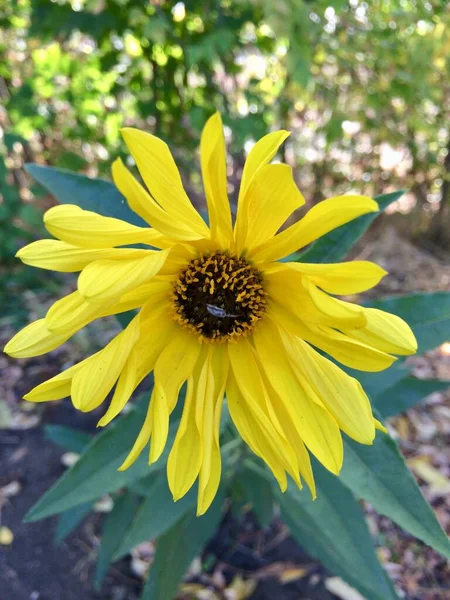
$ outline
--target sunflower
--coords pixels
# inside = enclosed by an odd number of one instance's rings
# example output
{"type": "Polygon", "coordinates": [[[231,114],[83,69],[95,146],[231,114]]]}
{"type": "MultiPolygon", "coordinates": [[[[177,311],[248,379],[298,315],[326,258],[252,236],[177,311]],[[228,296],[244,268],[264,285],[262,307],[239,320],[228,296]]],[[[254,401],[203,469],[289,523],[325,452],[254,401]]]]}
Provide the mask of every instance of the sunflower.
{"type": "Polygon", "coordinates": [[[353,369],[378,372],[389,367],[398,355],[412,354],[418,348],[413,334],[403,319],[379,310],[355,305],[334,296],[360,293],[378,284],[386,272],[375,264],[364,261],[324,264],[279,261],[337,227],[378,208],[376,201],[360,195],[337,196],[319,203],[296,222],[282,229],[290,215],[305,204],[288,164],[269,164],[289,132],[279,131],[268,134],[254,145],[244,165],[234,226],[227,194],[226,153],[221,116],[217,113],[207,121],[201,136],[200,159],[209,217],[208,226],[188,198],[169,147],[155,136],[129,127],[121,131],[146,187],[143,187],[119,159],[112,166],[113,181],[131,207],[149,226],[139,227],[71,205],[54,206],[44,214],[45,227],[56,239],[39,240],[20,249],[17,256],[28,265],[64,272],[80,272],[76,291],[54,303],[44,318],[29,324],[9,342],[4,350],[13,357],[34,357],[53,350],[95,319],[132,310],[138,311],[127,327],[98,352],[32,389],[24,398],[36,403],[71,397],[74,406],[81,411],[96,410],[114,388],[109,405],[98,425],[105,426],[121,412],[139,383],[153,371],[154,385],[142,429],[121,469],[127,469],[149,444],[149,464],[159,460],[167,442],[170,416],[177,403],[181,388],[187,384],[181,418],[167,464],[169,488],[177,501],[198,481],[198,514],[204,514],[216,494],[221,477],[220,422],[225,396],[234,426],[252,451],[266,462],[283,491],[287,486],[287,474],[301,487],[304,480],[315,498],[310,452],[332,473],[338,474],[343,462],[342,431],[361,444],[373,444],[376,429],[385,429],[373,416],[370,402],[359,382],[336,365],[335,361],[353,369]]]}

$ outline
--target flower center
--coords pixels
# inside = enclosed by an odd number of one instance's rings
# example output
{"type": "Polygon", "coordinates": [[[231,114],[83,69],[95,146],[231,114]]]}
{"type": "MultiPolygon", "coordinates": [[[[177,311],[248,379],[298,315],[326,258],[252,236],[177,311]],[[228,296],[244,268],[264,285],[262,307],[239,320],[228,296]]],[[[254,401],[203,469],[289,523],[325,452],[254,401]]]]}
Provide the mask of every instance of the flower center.
{"type": "Polygon", "coordinates": [[[234,339],[249,333],[265,311],[266,302],[261,273],[244,259],[224,252],[217,251],[211,254],[194,259],[181,271],[175,284],[172,298],[173,318],[182,325],[198,335],[203,342],[214,341],[221,342],[234,339]]]}

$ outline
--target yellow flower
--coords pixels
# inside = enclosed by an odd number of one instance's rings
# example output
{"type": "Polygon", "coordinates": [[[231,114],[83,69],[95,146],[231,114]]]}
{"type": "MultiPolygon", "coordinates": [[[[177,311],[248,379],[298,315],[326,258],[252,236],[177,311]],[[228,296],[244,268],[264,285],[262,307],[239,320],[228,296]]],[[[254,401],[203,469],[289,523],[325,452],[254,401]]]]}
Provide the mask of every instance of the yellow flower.
{"type": "Polygon", "coordinates": [[[80,271],[77,290],[54,304],[44,318],[28,325],[7,344],[5,351],[16,358],[35,356],[51,351],[93,320],[133,309],[140,310],[126,328],[102,350],[31,390],[24,398],[37,403],[71,396],[74,407],[86,412],[97,408],[115,386],[108,409],[98,425],[104,426],[120,413],[138,384],[153,370],[154,386],[143,426],[131,451],[121,468],[126,470],[150,442],[150,464],[161,456],[167,441],[170,415],[176,406],[181,386],[188,383],[182,416],[168,461],[168,483],[176,501],[185,494],[198,478],[198,514],[205,512],[216,494],[221,475],[219,432],[224,395],[235,427],[253,452],[265,461],[284,491],[288,473],[300,487],[303,479],[316,496],[309,451],[332,473],[338,474],[343,460],[342,431],[361,444],[372,444],[376,429],[384,429],[373,417],[370,403],[359,382],[317,351],[315,347],[350,368],[377,372],[390,366],[398,355],[413,354],[417,348],[414,336],[404,320],[379,310],[358,306],[334,297],[365,291],[378,283],[386,272],[373,263],[363,261],[329,264],[276,262],[356,217],[378,210],[377,202],[361,195],[338,196],[317,204],[300,220],[278,232],[290,215],[305,203],[295,184],[290,166],[269,163],[289,133],[283,130],[266,135],[251,150],[243,171],[234,228],[227,194],[225,145],[220,114],[215,114],[207,123],[201,137],[201,165],[209,216],[209,228],[194,208],[184,190],[177,167],[166,144],[150,134],[126,127],[122,133],[147,189],[135,180],[120,159],[113,164],[113,180],[130,205],[150,226],[139,227],[70,205],[53,206],[44,216],[45,226],[56,239],[36,241],[17,253],[25,264],[65,272],[80,271]]]}

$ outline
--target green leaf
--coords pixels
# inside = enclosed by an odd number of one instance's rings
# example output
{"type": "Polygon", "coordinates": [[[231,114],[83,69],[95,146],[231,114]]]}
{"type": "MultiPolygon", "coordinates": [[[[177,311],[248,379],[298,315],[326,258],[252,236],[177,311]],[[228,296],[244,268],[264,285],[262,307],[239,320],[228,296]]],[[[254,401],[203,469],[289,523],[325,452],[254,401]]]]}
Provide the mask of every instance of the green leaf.
{"type": "Polygon", "coordinates": [[[373,446],[365,446],[347,439],[345,441],[344,464],[340,474],[340,479],[356,496],[367,501],[374,507],[376,511],[388,517],[403,528],[450,559],[450,541],[442,529],[432,509],[424,498],[416,481],[406,465],[404,460],[395,442],[387,435],[379,433],[376,438],[373,446]]]}
{"type": "Polygon", "coordinates": [[[403,190],[397,192],[376,196],[375,199],[379,204],[380,210],[379,212],[361,216],[353,221],[337,228],[319,239],[315,242],[304,252],[295,254],[292,259],[300,262],[315,263],[332,263],[341,261],[352,247],[362,236],[375,219],[393,202],[397,200],[404,194],[403,190]]]}
{"type": "Polygon", "coordinates": [[[261,473],[261,468],[254,463],[252,459],[246,460],[243,467],[236,477],[236,483],[239,487],[239,490],[242,494],[244,503],[250,503],[258,521],[264,527],[270,525],[273,519],[273,488],[271,484],[265,476],[265,473],[261,473]]]}
{"type": "Polygon", "coordinates": [[[404,363],[399,366],[395,365],[382,372],[367,372],[357,371],[349,368],[345,368],[346,372],[357,379],[361,384],[366,392],[372,400],[377,397],[403,379],[409,376],[409,370],[405,368],[404,363]]]}
{"type": "Polygon", "coordinates": [[[450,292],[439,291],[428,293],[418,293],[400,296],[395,296],[378,299],[365,304],[400,316],[411,326],[418,341],[418,352],[422,353],[432,349],[450,339],[450,292]]]}
{"type": "Polygon", "coordinates": [[[291,483],[286,493],[279,495],[281,515],[290,529],[293,536],[305,549],[310,554],[321,561],[328,569],[345,580],[362,593],[367,600],[397,600],[397,596],[391,582],[379,563],[361,507],[347,488],[334,476],[325,471],[315,460],[314,468],[317,491],[317,499],[313,501],[308,492],[299,490],[291,483]]]}
{"type": "Polygon", "coordinates": [[[126,490],[122,495],[116,497],[112,511],[106,516],[102,530],[101,538],[94,581],[94,587],[98,592],[107,573],[109,566],[113,559],[113,556],[117,550],[133,519],[134,515],[139,503],[139,497],[135,494],[126,490]]]}
{"type": "Polygon", "coordinates": [[[146,475],[164,468],[165,461],[177,423],[173,421],[169,434],[169,439],[165,453],[154,466],[148,466],[148,458],[144,451],[133,466],[121,473],[117,470],[128,454],[142,426],[148,400],[144,398],[131,412],[110,425],[101,433],[94,438],[76,464],[67,471],[31,509],[26,517],[26,521],[35,521],[66,510],[81,503],[90,501],[100,497],[106,493],[114,491],[146,475]]]}
{"type": "Polygon", "coordinates": [[[115,186],[107,180],[90,178],[67,170],[35,164],[27,164],[25,168],[29,174],[52,194],[62,204],[74,204],[84,209],[97,212],[102,215],[117,218],[139,226],[148,226],[139,216],[130,209],[125,199],[115,186]]]}
{"type": "Polygon", "coordinates": [[[175,502],[168,487],[165,469],[159,473],[153,480],[143,502],[135,516],[128,531],[114,554],[115,561],[130,552],[133,547],[146,540],[151,540],[158,537],[173,526],[185,513],[192,510],[196,503],[196,489],[193,489],[181,499],[175,502]]]}
{"type": "Polygon", "coordinates": [[[49,440],[68,451],[76,453],[82,453],[92,439],[91,435],[84,431],[61,425],[46,425],[44,429],[45,435],[49,440]]]}
{"type": "Polygon", "coordinates": [[[224,488],[218,490],[217,496],[208,511],[202,517],[196,517],[194,508],[188,512],[170,529],[163,534],[158,540],[155,558],[149,573],[149,577],[142,593],[141,600],[167,600],[175,597],[179,585],[192,560],[200,553],[207,542],[212,536],[221,519],[224,496],[224,488]]]}
{"type": "Polygon", "coordinates": [[[93,502],[87,502],[74,507],[62,513],[59,517],[57,525],[54,534],[54,543],[57,545],[61,544],[81,523],[91,511],[93,507],[93,502]]]}
{"type": "Polygon", "coordinates": [[[128,486],[130,490],[141,496],[147,496],[151,491],[153,484],[154,479],[160,474],[157,472],[152,472],[146,475],[140,479],[132,482],[128,486]]]}
{"type": "Polygon", "coordinates": [[[418,403],[427,396],[435,392],[447,389],[450,385],[450,381],[444,381],[431,379],[427,380],[421,379],[412,376],[408,376],[396,382],[391,386],[372,396],[372,400],[375,407],[381,414],[383,418],[394,416],[407,410],[418,403]]]}

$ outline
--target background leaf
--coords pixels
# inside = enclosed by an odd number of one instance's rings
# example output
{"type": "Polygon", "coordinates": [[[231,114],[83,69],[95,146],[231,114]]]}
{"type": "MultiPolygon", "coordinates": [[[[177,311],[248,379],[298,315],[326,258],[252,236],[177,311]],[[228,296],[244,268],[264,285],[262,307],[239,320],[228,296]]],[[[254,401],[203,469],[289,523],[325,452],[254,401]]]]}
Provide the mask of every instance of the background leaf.
{"type": "Polygon", "coordinates": [[[115,560],[126,554],[134,547],[145,540],[151,540],[158,537],[173,526],[186,512],[190,511],[195,507],[197,490],[193,488],[181,499],[175,502],[168,487],[166,473],[164,469],[155,476],[138,511],[133,514],[127,531],[116,548],[114,555],[115,560]]]}
{"type": "Polygon", "coordinates": [[[140,226],[149,226],[140,217],[129,208],[125,199],[114,185],[107,180],[91,178],[63,169],[35,164],[27,164],[26,169],[29,174],[52,194],[62,204],[74,204],[84,209],[97,212],[102,215],[122,219],[132,224],[140,226]]]}
{"type": "Polygon", "coordinates": [[[423,541],[448,558],[450,558],[450,541],[440,525],[432,509],[423,496],[417,483],[407,466],[394,441],[386,434],[378,433],[373,446],[365,446],[345,438],[344,464],[339,477],[356,496],[369,502],[377,512],[387,516],[410,533],[423,541]]]}
{"type": "Polygon", "coordinates": [[[114,501],[114,505],[112,510],[105,518],[102,530],[94,580],[94,587],[99,590],[115,553],[127,531],[134,517],[134,515],[139,503],[139,498],[136,494],[126,491],[122,494],[117,496],[114,501]]]}
{"type": "Polygon", "coordinates": [[[175,597],[179,585],[192,560],[200,553],[220,522],[224,497],[224,489],[219,489],[218,493],[210,508],[203,516],[197,518],[193,509],[187,513],[171,528],[158,539],[156,552],[153,564],[150,570],[148,579],[140,600],[168,600],[175,597]]]}
{"type": "Polygon", "coordinates": [[[88,433],[79,429],[76,429],[62,425],[55,425],[51,424],[45,426],[45,436],[54,443],[68,451],[80,454],[88,445],[92,438],[92,436],[88,433]]]}
{"type": "Polygon", "coordinates": [[[317,499],[313,501],[305,490],[301,491],[291,483],[284,494],[279,494],[281,513],[293,536],[312,556],[318,559],[333,573],[341,577],[362,593],[367,600],[399,600],[392,584],[380,565],[360,506],[351,493],[337,478],[327,472],[314,461],[314,468],[317,490],[317,499]]]}
{"type": "Polygon", "coordinates": [[[92,502],[87,502],[74,507],[64,512],[59,516],[54,535],[54,543],[57,545],[61,544],[75,529],[77,529],[82,522],[88,515],[92,511],[94,503],[92,502]]]}
{"type": "Polygon", "coordinates": [[[442,391],[450,387],[450,381],[432,380],[420,379],[413,376],[407,376],[394,383],[393,385],[372,396],[373,403],[376,408],[384,418],[394,416],[407,410],[417,404],[427,396],[435,392],[442,391]]]}
{"type": "MultiPolygon", "coordinates": [[[[35,521],[56,513],[62,512],[77,505],[100,497],[106,493],[114,491],[125,486],[129,483],[161,469],[165,466],[164,456],[168,455],[168,449],[158,463],[150,467],[144,451],[133,466],[121,473],[117,470],[129,452],[143,423],[147,399],[145,397],[130,413],[111,424],[101,433],[94,438],[76,464],[67,471],[55,484],[32,508],[26,516],[26,521],[35,521]]],[[[172,422],[168,443],[169,449],[177,423],[172,422]]]]}
{"type": "Polygon", "coordinates": [[[261,475],[261,467],[255,464],[252,459],[247,459],[236,477],[233,487],[238,487],[238,494],[242,496],[245,503],[250,503],[257,519],[261,526],[265,527],[270,525],[273,519],[274,509],[274,504],[273,489],[264,472],[261,475]]]}

